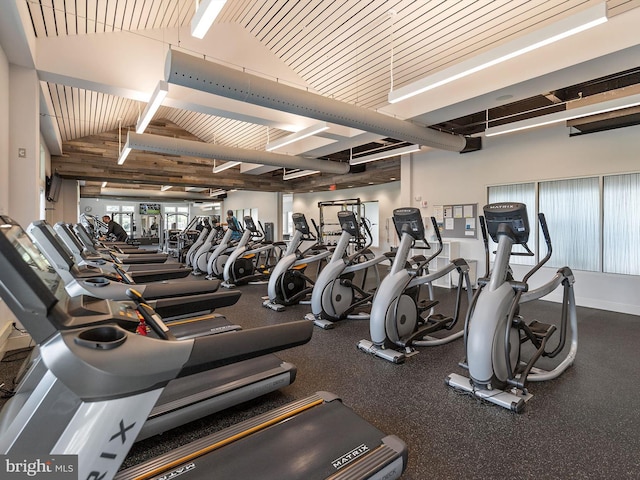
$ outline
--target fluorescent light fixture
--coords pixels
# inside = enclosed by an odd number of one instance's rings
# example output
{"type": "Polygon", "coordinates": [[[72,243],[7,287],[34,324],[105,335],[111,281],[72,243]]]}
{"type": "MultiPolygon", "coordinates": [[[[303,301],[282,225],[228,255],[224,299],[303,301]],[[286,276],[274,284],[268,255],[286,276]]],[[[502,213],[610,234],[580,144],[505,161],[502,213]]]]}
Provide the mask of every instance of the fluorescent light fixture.
{"type": "Polygon", "coordinates": [[[104,181],[103,183],[102,181],[101,188],[105,188],[107,185],[107,181],[104,181]]]}
{"type": "Polygon", "coordinates": [[[511,123],[485,129],[485,137],[494,136],[548,125],[588,116],[595,115],[640,105],[640,94],[635,94],[581,107],[567,109],[567,110],[511,123]]]}
{"type": "Polygon", "coordinates": [[[295,170],[289,173],[287,173],[285,168],[283,176],[283,180],[290,180],[306,176],[316,174],[321,172],[314,170],[295,170]]]}
{"type": "Polygon", "coordinates": [[[209,196],[212,197],[221,195],[226,193],[227,192],[223,189],[210,189],[209,196]]]}
{"type": "Polygon", "coordinates": [[[132,149],[129,145],[129,141],[127,140],[119,156],[117,163],[118,165],[122,165],[125,161],[132,149]]]}
{"type": "Polygon", "coordinates": [[[201,39],[205,36],[214,21],[226,3],[226,0],[204,0],[201,2],[196,1],[196,11],[191,23],[191,32],[192,36],[201,39]]]}
{"type": "Polygon", "coordinates": [[[163,185],[162,187],[161,185],[160,191],[162,191],[162,192],[170,190],[170,189],[174,187],[171,185],[163,185]]]}
{"type": "Polygon", "coordinates": [[[318,133],[330,129],[326,122],[320,122],[318,123],[306,128],[287,136],[270,143],[266,144],[266,151],[271,151],[277,149],[295,142],[308,137],[312,136],[318,133]]]}
{"type": "Polygon", "coordinates": [[[158,83],[146,107],[138,121],[136,127],[136,133],[143,133],[146,128],[161,105],[168,92],[168,83],[162,79],[158,83]]]}
{"type": "Polygon", "coordinates": [[[220,165],[214,167],[212,170],[213,173],[219,173],[230,168],[240,165],[241,162],[237,161],[228,161],[220,165]]]}
{"type": "Polygon", "coordinates": [[[397,148],[392,150],[388,150],[372,154],[354,158],[349,161],[350,165],[356,165],[360,164],[388,158],[400,155],[416,152],[420,150],[420,145],[415,144],[397,148]]]}
{"type": "Polygon", "coordinates": [[[606,8],[607,3],[603,2],[559,21],[537,30],[473,57],[400,88],[389,93],[388,98],[389,103],[396,103],[464,77],[560,40],[603,23],[607,21],[606,8]]]}

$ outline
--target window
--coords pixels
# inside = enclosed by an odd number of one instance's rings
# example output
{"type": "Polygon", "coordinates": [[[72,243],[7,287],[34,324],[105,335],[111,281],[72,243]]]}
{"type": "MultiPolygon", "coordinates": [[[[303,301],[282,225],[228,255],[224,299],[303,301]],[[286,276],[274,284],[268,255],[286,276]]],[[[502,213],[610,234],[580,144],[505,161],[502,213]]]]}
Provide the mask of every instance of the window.
{"type": "MultiPolygon", "coordinates": [[[[569,266],[573,269],[593,271],[600,271],[599,258],[600,247],[599,228],[600,209],[599,192],[599,181],[598,177],[544,182],[540,182],[539,187],[539,211],[544,213],[552,240],[553,254],[547,265],[555,267],[569,266]]],[[[540,248],[540,254],[544,255],[546,251],[541,243],[540,248]]]]}
{"type": "Polygon", "coordinates": [[[376,248],[379,247],[379,205],[378,201],[370,201],[368,202],[363,202],[364,212],[365,217],[369,223],[368,225],[371,231],[372,237],[372,248],[376,248]]]}
{"type": "Polygon", "coordinates": [[[603,190],[603,271],[608,273],[640,275],[640,250],[638,238],[640,234],[640,173],[631,174],[608,176],[604,177],[603,190]]]}
{"type": "Polygon", "coordinates": [[[282,232],[283,238],[288,239],[291,234],[292,236],[294,228],[292,218],[293,208],[293,194],[282,194],[282,232]]]}
{"type": "MultiPolygon", "coordinates": [[[[575,270],[636,275],[640,275],[640,250],[638,246],[638,233],[640,229],[640,173],[624,174],[541,182],[537,184],[537,207],[534,211],[536,184],[493,186],[488,189],[489,201],[519,201],[528,205],[529,221],[533,225],[533,212],[544,212],[552,240],[553,254],[547,265],[551,267],[568,266],[575,270]]],[[[540,241],[538,247],[538,259],[547,254],[544,242],[540,241]]],[[[535,246],[529,242],[531,249],[535,246]]],[[[513,263],[518,261],[514,256],[513,263]]]]}

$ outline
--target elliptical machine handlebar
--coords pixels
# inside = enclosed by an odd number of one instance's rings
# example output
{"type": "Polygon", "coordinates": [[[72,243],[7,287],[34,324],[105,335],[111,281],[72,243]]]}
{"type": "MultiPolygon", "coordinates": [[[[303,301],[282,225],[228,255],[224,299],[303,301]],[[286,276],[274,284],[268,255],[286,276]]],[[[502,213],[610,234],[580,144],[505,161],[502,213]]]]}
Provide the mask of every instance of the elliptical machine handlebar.
{"type": "MultiPolygon", "coordinates": [[[[430,256],[417,265],[416,271],[420,271],[441,253],[443,249],[443,242],[436,219],[432,215],[431,219],[434,230],[438,244],[438,249],[430,256]]],[[[431,248],[425,238],[425,241],[427,248],[431,248]]]]}
{"type": "Polygon", "coordinates": [[[368,226],[365,218],[362,218],[360,222],[360,227],[364,230],[365,234],[366,242],[364,246],[359,250],[350,256],[349,255],[345,261],[346,265],[351,265],[359,259],[371,246],[373,242],[373,236],[368,226]]]}
{"type": "Polygon", "coordinates": [[[552,245],[549,232],[544,213],[539,213],[538,218],[545,240],[547,247],[547,253],[543,259],[531,270],[523,277],[523,282],[527,282],[529,278],[543,266],[550,258],[552,254],[552,245]]]}

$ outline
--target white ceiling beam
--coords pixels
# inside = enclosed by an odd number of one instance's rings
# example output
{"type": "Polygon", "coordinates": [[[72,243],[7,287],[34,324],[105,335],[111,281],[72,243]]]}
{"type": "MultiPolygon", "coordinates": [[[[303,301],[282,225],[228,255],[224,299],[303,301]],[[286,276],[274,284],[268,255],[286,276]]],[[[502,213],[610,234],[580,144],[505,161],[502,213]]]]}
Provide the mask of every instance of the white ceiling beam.
{"type": "MultiPolygon", "coordinates": [[[[404,119],[414,118],[494,92],[504,89],[508,90],[510,86],[537,78],[640,44],[640,36],[636,34],[640,21],[640,7],[610,18],[608,22],[554,44],[546,46],[488,69],[473,74],[454,82],[416,96],[412,100],[384,106],[379,111],[404,119]]],[[[464,114],[479,111],[466,108],[464,114]]],[[[539,88],[536,93],[549,90],[545,88],[539,88]]]]}

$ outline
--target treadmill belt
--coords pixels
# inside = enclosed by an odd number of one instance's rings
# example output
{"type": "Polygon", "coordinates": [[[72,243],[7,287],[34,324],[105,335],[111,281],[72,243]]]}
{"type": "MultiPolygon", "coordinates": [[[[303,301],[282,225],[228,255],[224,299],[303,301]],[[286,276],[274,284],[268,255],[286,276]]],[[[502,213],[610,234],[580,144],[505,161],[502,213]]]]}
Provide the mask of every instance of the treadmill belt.
{"type": "MultiPolygon", "coordinates": [[[[136,477],[160,480],[179,476],[180,480],[211,479],[240,479],[259,478],[263,480],[301,479],[305,480],[329,477],[363,456],[380,446],[385,434],[364,420],[337,400],[313,407],[285,420],[198,457],[165,469],[161,472],[156,470],[153,476],[136,477]]],[[[202,439],[191,444],[195,450],[227,439],[219,433],[209,436],[207,444],[202,439]]],[[[162,463],[160,457],[149,462],[148,469],[152,470],[162,463]]],[[[125,470],[116,478],[137,478],[129,476],[125,470]]],[[[136,473],[141,474],[139,466],[136,473]]]]}

